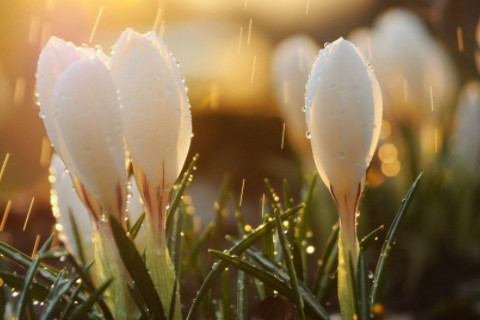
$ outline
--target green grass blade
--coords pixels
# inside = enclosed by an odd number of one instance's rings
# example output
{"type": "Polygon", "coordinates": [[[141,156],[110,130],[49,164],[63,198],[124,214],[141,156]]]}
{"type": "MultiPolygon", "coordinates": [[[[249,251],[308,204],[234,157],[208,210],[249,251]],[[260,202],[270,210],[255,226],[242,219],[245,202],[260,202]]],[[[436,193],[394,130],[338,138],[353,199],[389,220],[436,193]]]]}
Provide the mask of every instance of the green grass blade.
{"type": "Polygon", "coordinates": [[[142,257],[138,252],[133,242],[125,233],[122,227],[114,216],[110,216],[109,221],[112,231],[113,237],[125,267],[138,288],[145,302],[155,319],[166,320],[165,312],[152,280],[144,263],[142,257]]]}
{"type": "Polygon", "coordinates": [[[24,283],[17,303],[15,315],[16,319],[21,319],[27,305],[31,299],[29,292],[30,287],[33,281],[35,275],[40,265],[41,259],[41,254],[47,251],[52,242],[54,234],[52,234],[45,242],[40,249],[37,254],[38,254],[37,258],[33,260],[29,267],[27,271],[24,279],[24,283]]]}
{"type": "MultiPolygon", "coordinates": [[[[405,214],[414,195],[422,176],[422,172],[413,183],[402,202],[400,207],[391,225],[382,248],[379,260],[376,267],[371,293],[370,308],[375,310],[375,306],[383,304],[384,290],[386,285],[387,271],[387,267],[388,265],[390,252],[394,244],[394,240],[400,223],[405,214]]],[[[373,314],[376,318],[377,315],[373,314]]]]}
{"type": "Polygon", "coordinates": [[[247,307],[246,286],[246,282],[247,278],[245,272],[244,272],[240,270],[238,271],[237,280],[237,299],[236,312],[237,320],[247,320],[247,307]]]}
{"type": "MultiPolygon", "coordinates": [[[[246,252],[249,257],[253,258],[258,265],[262,267],[268,271],[272,274],[276,275],[286,283],[289,281],[289,276],[283,267],[279,265],[272,260],[262,255],[262,253],[257,250],[253,248],[249,248],[246,252]]],[[[318,302],[316,298],[306,285],[302,282],[299,282],[299,290],[303,298],[305,303],[315,307],[317,309],[322,313],[324,318],[328,318],[328,314],[318,302]]]]}
{"type": "MultiPolygon", "coordinates": [[[[187,316],[186,320],[191,320],[197,314],[200,304],[213,284],[215,280],[223,271],[223,270],[229,264],[222,260],[213,264],[212,268],[199,289],[187,316]]],[[[240,255],[249,247],[269,233],[275,227],[275,220],[263,224],[257,228],[251,233],[246,236],[243,240],[228,250],[228,253],[232,255],[240,255]]],[[[281,218],[282,220],[286,219],[295,214],[301,209],[303,208],[303,203],[286,211],[281,218]]]]}
{"type": "MultiPolygon", "coordinates": [[[[24,278],[16,275],[0,271],[0,279],[2,279],[4,283],[13,289],[19,291],[23,288],[24,278]]],[[[31,298],[40,301],[45,301],[49,293],[49,289],[35,282],[32,282],[30,289],[31,298]]]]}
{"type": "Polygon", "coordinates": [[[370,246],[370,244],[377,240],[378,237],[380,233],[384,230],[384,226],[382,225],[371,232],[367,235],[361,239],[360,244],[359,242],[360,249],[365,250],[370,246]]]}
{"type": "Polygon", "coordinates": [[[40,320],[47,320],[55,318],[55,314],[60,307],[60,304],[66,301],[64,295],[75,285],[78,278],[77,276],[73,276],[68,280],[62,279],[58,282],[56,286],[51,289],[50,293],[50,298],[47,298],[40,320]]]}
{"type": "Polygon", "coordinates": [[[364,251],[361,249],[359,253],[358,270],[357,289],[358,287],[358,304],[359,320],[369,320],[370,318],[369,295],[368,297],[369,292],[368,283],[368,268],[364,251]]]}
{"type": "Polygon", "coordinates": [[[88,300],[79,307],[72,315],[70,319],[71,320],[79,320],[88,318],[86,316],[96,302],[99,298],[105,291],[111,283],[113,279],[110,279],[105,282],[89,296],[88,300]]]}
{"type": "Polygon", "coordinates": [[[313,283],[312,290],[318,298],[319,296],[322,285],[325,283],[325,278],[329,278],[331,274],[331,270],[328,268],[332,266],[330,262],[337,259],[335,258],[338,254],[337,245],[338,241],[339,229],[339,225],[335,224],[332,228],[332,230],[326,244],[320,262],[321,260],[320,266],[319,264],[313,283]]]}
{"type": "MultiPolygon", "coordinates": [[[[282,295],[293,301],[294,297],[294,293],[293,292],[286,282],[277,278],[270,272],[261,269],[246,261],[242,260],[235,256],[229,255],[219,251],[211,250],[209,252],[228,264],[231,264],[252,276],[260,280],[273,289],[282,295]]],[[[329,319],[328,315],[318,303],[310,304],[311,300],[306,300],[305,310],[306,314],[312,319],[329,319]]]]}
{"type": "Polygon", "coordinates": [[[300,320],[305,320],[304,309],[304,305],[302,297],[299,292],[297,275],[295,269],[292,259],[293,259],[292,253],[290,249],[290,243],[287,242],[283,228],[279,213],[276,209],[274,212],[276,224],[277,232],[284,255],[284,259],[286,264],[289,275],[290,280],[290,284],[293,290],[293,301],[296,306],[297,315],[300,320]]]}
{"type": "Polygon", "coordinates": [[[174,222],[174,214],[177,210],[180,204],[181,199],[184,193],[186,188],[192,180],[193,173],[196,169],[196,164],[200,155],[196,154],[193,158],[188,168],[184,174],[182,180],[179,185],[178,189],[176,191],[174,198],[169,207],[166,213],[167,218],[166,223],[166,227],[165,227],[167,238],[168,239],[171,234],[173,222],[174,222]]]}
{"type": "Polygon", "coordinates": [[[69,206],[68,210],[69,218],[71,222],[73,233],[74,240],[77,248],[78,254],[78,260],[79,258],[81,264],[85,264],[87,263],[84,252],[83,246],[81,241],[81,237],[79,231],[74,215],[69,206]]]}
{"type": "MultiPolygon", "coordinates": [[[[88,271],[94,263],[93,261],[87,264],[83,267],[79,265],[74,257],[71,254],[67,255],[67,259],[81,279],[83,287],[90,293],[95,289],[93,282],[89,276],[88,271]]],[[[113,316],[110,311],[103,298],[104,297],[100,297],[97,302],[99,307],[101,310],[105,320],[113,320],[113,316]]],[[[83,301],[87,300],[87,297],[82,293],[78,296],[80,296],[83,301]]]]}
{"type": "MultiPolygon", "coordinates": [[[[34,260],[20,251],[0,241],[0,254],[16,263],[24,268],[28,269],[34,260]]],[[[52,267],[41,264],[37,272],[40,276],[52,284],[55,280],[57,275],[60,271],[52,267]]]]}
{"type": "Polygon", "coordinates": [[[296,239],[298,245],[301,246],[302,241],[306,240],[307,229],[310,224],[311,219],[310,219],[312,208],[313,197],[315,189],[318,179],[318,174],[315,173],[312,178],[311,182],[308,186],[306,193],[303,199],[305,206],[301,220],[298,227],[299,228],[298,232],[298,236],[296,239]]]}

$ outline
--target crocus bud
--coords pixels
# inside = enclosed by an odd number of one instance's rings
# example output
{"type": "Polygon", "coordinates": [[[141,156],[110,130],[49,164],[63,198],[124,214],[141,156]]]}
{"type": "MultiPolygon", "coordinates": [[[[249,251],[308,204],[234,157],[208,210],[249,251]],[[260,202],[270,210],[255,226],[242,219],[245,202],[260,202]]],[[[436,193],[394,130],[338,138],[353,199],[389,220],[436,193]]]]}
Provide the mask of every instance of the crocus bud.
{"type": "Polygon", "coordinates": [[[147,210],[151,215],[160,231],[163,230],[163,213],[169,192],[172,188],[184,164],[189,148],[192,132],[191,116],[186,88],[177,63],[166,46],[158,36],[152,32],[142,35],[128,28],[121,36],[116,43],[112,59],[112,74],[119,91],[123,131],[132,161],[135,176],[147,210]]]}
{"type": "Polygon", "coordinates": [[[98,219],[105,213],[117,215],[120,219],[123,215],[126,201],[126,184],[125,151],[121,132],[118,101],[114,84],[108,69],[99,57],[94,58],[84,58],[70,65],[62,74],[57,81],[54,90],[53,103],[55,111],[55,118],[60,136],[64,142],[64,146],[56,150],[62,159],[70,159],[66,164],[74,179],[77,191],[85,204],[98,219]]]}
{"type": "Polygon", "coordinates": [[[381,90],[374,74],[361,52],[348,41],[340,38],[320,51],[312,70],[306,88],[305,99],[307,126],[309,131],[315,163],[323,181],[330,191],[336,203],[340,218],[338,273],[338,292],[342,319],[352,319],[356,318],[355,284],[355,276],[358,258],[358,241],[356,235],[356,214],[360,195],[364,184],[365,174],[378,142],[382,117],[382,103],[381,90]]]}
{"type": "Polygon", "coordinates": [[[359,197],[362,190],[365,173],[370,162],[378,142],[382,117],[382,100],[379,85],[371,69],[362,54],[348,41],[340,38],[320,51],[312,70],[306,87],[305,100],[307,124],[311,141],[315,163],[323,181],[330,190],[339,211],[341,229],[347,236],[352,251],[355,252],[356,234],[356,213],[359,197]]]}
{"type": "Polygon", "coordinates": [[[479,124],[480,120],[480,81],[471,81],[465,85],[461,92],[456,115],[456,123],[453,144],[453,150],[458,159],[463,165],[468,173],[477,177],[478,177],[478,170],[480,166],[480,128],[479,124]]]}
{"type": "Polygon", "coordinates": [[[312,66],[318,53],[319,47],[312,39],[305,35],[295,35],[281,42],[277,47],[273,55],[272,71],[274,83],[274,91],[276,95],[276,99],[280,107],[283,118],[286,124],[287,135],[293,148],[301,154],[306,160],[311,158],[311,147],[309,142],[306,138],[306,131],[305,116],[303,112],[305,87],[312,66]]]}

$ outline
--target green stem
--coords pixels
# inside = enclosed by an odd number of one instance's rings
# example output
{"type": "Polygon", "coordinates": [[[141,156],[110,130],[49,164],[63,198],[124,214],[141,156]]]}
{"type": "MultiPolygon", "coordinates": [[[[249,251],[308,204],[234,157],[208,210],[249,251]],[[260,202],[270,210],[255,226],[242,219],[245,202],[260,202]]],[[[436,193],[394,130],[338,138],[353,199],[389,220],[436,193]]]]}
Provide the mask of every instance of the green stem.
{"type": "Polygon", "coordinates": [[[109,279],[114,279],[105,293],[107,304],[114,314],[114,319],[119,320],[136,318],[140,315],[138,309],[131,298],[127,286],[129,276],[123,265],[114,242],[109,226],[105,222],[99,221],[96,225],[94,232],[93,240],[95,247],[95,258],[98,275],[98,283],[103,283],[109,279]]]}
{"type": "Polygon", "coordinates": [[[349,237],[344,233],[340,225],[340,229],[338,245],[339,252],[338,259],[338,294],[341,313],[341,318],[344,320],[358,319],[355,278],[356,278],[356,272],[358,260],[358,241],[356,238],[352,246],[350,237],[349,237]]]}
{"type": "Polygon", "coordinates": [[[172,295],[174,291],[176,281],[177,281],[174,269],[166,243],[165,237],[159,232],[147,214],[146,243],[147,243],[145,251],[146,260],[146,264],[155,287],[167,316],[170,314],[170,308],[172,301],[175,301],[175,309],[173,315],[173,319],[178,320],[182,319],[180,307],[179,285],[176,286],[175,295],[176,295],[175,300],[172,300],[172,295]]]}

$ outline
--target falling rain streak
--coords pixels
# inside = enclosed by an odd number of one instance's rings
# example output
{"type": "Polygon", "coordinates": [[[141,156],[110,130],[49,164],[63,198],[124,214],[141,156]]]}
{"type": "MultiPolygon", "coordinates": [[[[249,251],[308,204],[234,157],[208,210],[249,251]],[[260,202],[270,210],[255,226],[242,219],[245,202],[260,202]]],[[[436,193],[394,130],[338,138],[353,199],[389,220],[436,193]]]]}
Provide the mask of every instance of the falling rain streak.
{"type": "Polygon", "coordinates": [[[239,207],[241,207],[243,200],[244,191],[245,185],[245,180],[247,179],[244,179],[246,178],[242,179],[242,183],[240,195],[239,200],[239,207]]]}
{"type": "Polygon", "coordinates": [[[10,153],[7,153],[3,162],[2,166],[0,170],[0,181],[1,181],[5,170],[8,163],[9,157],[10,157],[10,153]]]}
{"type": "Polygon", "coordinates": [[[159,1],[157,12],[152,29],[154,32],[159,33],[159,31],[158,29],[161,22],[161,21],[163,22],[161,18],[162,18],[162,15],[163,11],[161,5],[161,1],[159,1]]]}
{"type": "Polygon", "coordinates": [[[253,20],[254,19],[250,18],[249,23],[247,38],[247,45],[250,45],[251,37],[252,34],[253,20]]]}
{"type": "Polygon", "coordinates": [[[438,129],[435,129],[434,132],[434,149],[435,153],[438,153],[438,129]]]}
{"type": "Polygon", "coordinates": [[[37,234],[35,240],[31,255],[32,258],[34,258],[35,254],[38,250],[39,245],[41,237],[40,234],[37,234]]]}
{"type": "Polygon", "coordinates": [[[237,53],[240,54],[242,44],[243,32],[243,27],[240,27],[240,31],[238,45],[238,49],[237,53]]]}
{"type": "Polygon", "coordinates": [[[310,0],[306,0],[306,4],[305,15],[308,15],[309,14],[310,6],[310,0]]]}
{"type": "Polygon", "coordinates": [[[100,20],[102,16],[104,8],[103,4],[100,8],[95,22],[91,33],[89,39],[89,44],[92,43],[94,37],[100,20]]]}
{"type": "Polygon", "coordinates": [[[0,226],[0,231],[4,231],[5,226],[9,215],[12,204],[12,201],[10,200],[8,200],[6,207],[4,211],[4,212],[0,226]]]}
{"type": "Polygon", "coordinates": [[[32,197],[32,200],[31,200],[29,208],[27,214],[26,218],[22,231],[25,231],[28,223],[33,206],[35,198],[36,197],[32,197]]]}
{"type": "Polygon", "coordinates": [[[282,151],[284,147],[285,135],[286,124],[284,121],[282,128],[281,144],[281,149],[282,151]]]}

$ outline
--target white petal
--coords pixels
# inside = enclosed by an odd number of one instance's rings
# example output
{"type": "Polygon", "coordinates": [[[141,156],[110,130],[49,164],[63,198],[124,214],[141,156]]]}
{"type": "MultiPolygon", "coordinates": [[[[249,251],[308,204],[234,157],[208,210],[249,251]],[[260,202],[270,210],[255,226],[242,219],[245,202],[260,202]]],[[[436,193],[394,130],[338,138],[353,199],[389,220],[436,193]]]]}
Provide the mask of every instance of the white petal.
{"type": "Polygon", "coordinates": [[[456,121],[453,144],[453,150],[455,154],[471,175],[478,175],[478,170],[480,166],[480,87],[480,81],[471,81],[465,85],[461,92],[456,117],[456,121]]]}
{"type": "Polygon", "coordinates": [[[59,130],[65,143],[65,149],[57,150],[62,157],[66,153],[73,163],[67,167],[83,184],[91,195],[96,199],[102,208],[112,214],[118,214],[123,212],[126,189],[125,154],[121,130],[118,101],[115,88],[108,70],[103,62],[99,59],[85,58],[70,65],[58,80],[54,90],[53,102],[59,130]]]}
{"type": "Polygon", "coordinates": [[[286,123],[286,127],[292,146],[298,149],[302,152],[306,151],[311,154],[311,150],[310,143],[306,137],[307,127],[306,129],[305,115],[302,110],[304,106],[304,98],[305,88],[308,78],[311,69],[319,50],[317,44],[310,38],[304,35],[298,35],[289,38],[281,42],[277,47],[273,55],[272,71],[273,75],[275,93],[278,103],[281,108],[282,115],[286,123]]]}
{"type": "Polygon", "coordinates": [[[144,172],[152,188],[157,189],[169,190],[173,185],[183,167],[190,143],[192,130],[191,117],[186,89],[177,64],[167,47],[157,36],[152,33],[141,35],[129,29],[125,31],[116,43],[112,59],[112,74],[119,91],[121,102],[121,111],[124,133],[135,170],[144,172]]]}
{"type": "Polygon", "coordinates": [[[341,38],[328,46],[320,52],[311,73],[307,86],[305,98],[309,116],[307,124],[311,134],[311,141],[316,165],[324,182],[329,188],[334,187],[336,195],[358,194],[360,184],[373,155],[379,137],[382,113],[382,102],[380,90],[378,83],[362,54],[349,42],[341,38]]]}
{"type": "Polygon", "coordinates": [[[80,258],[80,252],[75,238],[73,226],[70,216],[70,212],[74,218],[80,237],[80,241],[83,253],[87,262],[94,260],[94,249],[92,239],[93,230],[89,212],[78,197],[75,191],[69,174],[65,171],[65,167],[62,161],[57,155],[53,155],[51,162],[50,172],[51,176],[51,198],[52,211],[57,223],[61,226],[59,233],[60,240],[64,242],[69,251],[78,259],[80,258]]]}

